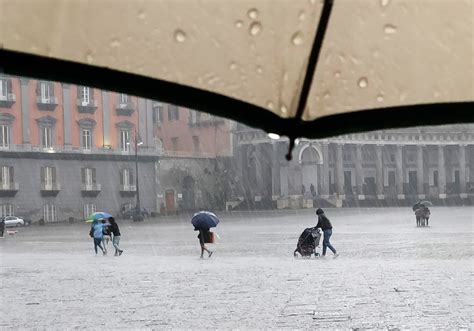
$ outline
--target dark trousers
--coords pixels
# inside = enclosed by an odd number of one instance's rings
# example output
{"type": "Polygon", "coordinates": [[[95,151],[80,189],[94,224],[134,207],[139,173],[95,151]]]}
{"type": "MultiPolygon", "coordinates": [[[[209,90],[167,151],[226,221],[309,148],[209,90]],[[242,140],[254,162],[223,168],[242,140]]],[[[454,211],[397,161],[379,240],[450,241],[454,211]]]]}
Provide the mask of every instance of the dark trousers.
{"type": "Polygon", "coordinates": [[[336,249],[332,246],[330,242],[330,238],[332,235],[332,229],[327,229],[329,230],[323,230],[324,235],[323,242],[323,248],[322,255],[325,256],[327,248],[329,248],[335,255],[336,253],[336,249]]]}
{"type": "Polygon", "coordinates": [[[92,239],[94,240],[94,248],[96,255],[98,251],[97,246],[98,248],[99,246],[103,253],[104,251],[104,249],[101,244],[102,240],[102,238],[96,238],[92,239]]]}

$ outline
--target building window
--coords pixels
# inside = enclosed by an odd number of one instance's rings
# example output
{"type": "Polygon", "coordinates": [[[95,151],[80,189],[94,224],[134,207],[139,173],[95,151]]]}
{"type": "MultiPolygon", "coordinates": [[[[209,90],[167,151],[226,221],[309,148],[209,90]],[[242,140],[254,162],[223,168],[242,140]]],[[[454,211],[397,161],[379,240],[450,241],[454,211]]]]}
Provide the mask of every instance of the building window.
{"type": "Polygon", "coordinates": [[[91,151],[92,145],[92,137],[91,130],[86,129],[82,129],[84,130],[81,130],[81,141],[83,150],[90,151],[91,151]]]}
{"type": "Polygon", "coordinates": [[[84,218],[85,220],[88,216],[97,211],[97,208],[95,204],[84,204],[83,209],[84,214],[84,218]]]}
{"type": "Polygon", "coordinates": [[[94,184],[96,184],[96,169],[94,168],[82,168],[81,171],[81,180],[83,185],[90,187],[94,184]]]}
{"type": "Polygon", "coordinates": [[[121,130],[120,133],[120,147],[122,152],[129,152],[130,148],[130,131],[128,130],[121,130]]]}
{"type": "Polygon", "coordinates": [[[396,176],[395,171],[388,171],[388,186],[394,186],[396,181],[396,176]]]}
{"type": "Polygon", "coordinates": [[[171,121],[178,121],[179,119],[179,110],[177,106],[175,105],[168,105],[168,120],[171,121]]]}
{"type": "Polygon", "coordinates": [[[11,166],[1,166],[0,169],[0,187],[6,189],[10,188],[10,183],[14,183],[14,168],[11,166]]]}
{"type": "Polygon", "coordinates": [[[163,122],[163,105],[158,103],[155,103],[153,107],[153,122],[154,124],[158,124],[163,122]]]}
{"type": "Polygon", "coordinates": [[[8,149],[10,145],[10,137],[11,135],[10,130],[10,126],[6,125],[0,125],[0,149],[8,149]]]}
{"type": "Polygon", "coordinates": [[[92,98],[91,97],[91,91],[89,87],[78,87],[80,93],[79,94],[79,99],[84,103],[89,104],[92,98]]]}
{"type": "Polygon", "coordinates": [[[178,151],[178,137],[173,137],[172,139],[171,137],[172,147],[173,151],[178,151]]]}
{"type": "Polygon", "coordinates": [[[54,222],[57,220],[56,209],[55,205],[53,204],[45,204],[43,207],[43,218],[45,222],[54,222]]]}
{"type": "Polygon", "coordinates": [[[43,186],[47,189],[52,189],[53,185],[56,184],[56,169],[55,167],[45,166],[46,167],[41,167],[40,177],[42,186],[43,186]]]}
{"type": "Polygon", "coordinates": [[[13,216],[14,216],[14,206],[11,204],[3,204],[1,205],[0,206],[0,217],[13,216]]]}
{"type": "Polygon", "coordinates": [[[352,155],[350,154],[343,154],[343,161],[351,161],[352,159],[352,155]]]}
{"type": "Polygon", "coordinates": [[[433,186],[436,186],[434,187],[438,186],[438,172],[439,171],[435,170],[433,172],[433,186]]]}
{"type": "Polygon", "coordinates": [[[122,203],[121,208],[122,213],[132,209],[133,208],[133,204],[131,203],[122,203]]]}
{"type": "Polygon", "coordinates": [[[135,182],[134,184],[133,172],[129,169],[125,168],[126,169],[121,169],[120,174],[120,184],[123,188],[128,190],[129,189],[134,186],[135,182]]]}
{"type": "Polygon", "coordinates": [[[190,113],[190,120],[189,120],[191,124],[196,124],[200,122],[201,120],[201,112],[191,110],[190,113]]]}
{"type": "Polygon", "coordinates": [[[127,94],[121,93],[119,95],[119,103],[122,104],[127,104],[129,101],[129,96],[127,94]]]}
{"type": "Polygon", "coordinates": [[[42,148],[47,149],[52,148],[53,146],[53,131],[51,127],[41,127],[41,144],[42,148]]]}
{"type": "Polygon", "coordinates": [[[52,97],[54,97],[54,86],[52,82],[40,81],[39,83],[38,81],[38,86],[37,95],[39,96],[42,103],[48,103],[50,102],[52,97]]]}
{"type": "Polygon", "coordinates": [[[8,79],[2,78],[0,78],[0,98],[6,100],[9,92],[8,85],[8,79]]]}
{"type": "Polygon", "coordinates": [[[391,162],[395,162],[395,154],[390,154],[390,160],[391,162]]]}
{"type": "Polygon", "coordinates": [[[199,137],[197,136],[193,136],[193,141],[194,151],[196,152],[200,151],[200,144],[199,137]]]}

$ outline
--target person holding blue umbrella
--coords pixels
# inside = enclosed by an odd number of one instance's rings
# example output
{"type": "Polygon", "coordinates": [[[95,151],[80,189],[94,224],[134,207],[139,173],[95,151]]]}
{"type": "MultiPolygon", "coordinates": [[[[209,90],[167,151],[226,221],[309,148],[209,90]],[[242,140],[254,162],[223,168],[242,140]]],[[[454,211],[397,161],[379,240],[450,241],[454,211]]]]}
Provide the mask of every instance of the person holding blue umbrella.
{"type": "Polygon", "coordinates": [[[202,260],[205,250],[208,254],[208,258],[211,258],[213,251],[210,251],[205,245],[205,243],[213,243],[214,241],[213,233],[209,229],[213,227],[216,227],[219,222],[219,220],[215,214],[211,212],[205,211],[201,211],[193,215],[191,222],[194,227],[194,231],[199,231],[198,239],[200,243],[201,249],[201,253],[200,257],[202,260]]]}
{"type": "Polygon", "coordinates": [[[98,247],[100,248],[103,254],[104,255],[108,254],[104,248],[103,248],[101,244],[103,239],[103,235],[105,224],[100,221],[102,220],[97,219],[92,221],[92,224],[89,235],[93,238],[94,245],[94,249],[97,256],[98,251],[98,247]]]}

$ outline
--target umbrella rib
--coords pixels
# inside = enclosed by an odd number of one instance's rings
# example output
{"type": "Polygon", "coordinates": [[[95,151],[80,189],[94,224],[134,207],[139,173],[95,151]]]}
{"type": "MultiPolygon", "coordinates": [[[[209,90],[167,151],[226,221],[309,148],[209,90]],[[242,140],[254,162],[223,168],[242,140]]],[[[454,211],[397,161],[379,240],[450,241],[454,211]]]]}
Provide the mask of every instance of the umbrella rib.
{"type": "MultiPolygon", "coordinates": [[[[333,5],[334,0],[325,0],[323,6],[321,16],[317,28],[306,70],[305,76],[301,90],[295,117],[297,122],[301,122],[303,113],[306,106],[308,97],[312,83],[321,50],[328,25],[333,5]]],[[[286,157],[289,160],[291,160],[295,137],[290,137],[289,151],[286,157]]]]}
{"type": "Polygon", "coordinates": [[[333,5],[334,0],[325,0],[324,3],[320,19],[317,28],[314,40],[309,58],[304,80],[301,91],[298,105],[295,118],[301,120],[305,108],[315,72],[321,50],[322,48],[325,35],[328,25],[333,5]]]}

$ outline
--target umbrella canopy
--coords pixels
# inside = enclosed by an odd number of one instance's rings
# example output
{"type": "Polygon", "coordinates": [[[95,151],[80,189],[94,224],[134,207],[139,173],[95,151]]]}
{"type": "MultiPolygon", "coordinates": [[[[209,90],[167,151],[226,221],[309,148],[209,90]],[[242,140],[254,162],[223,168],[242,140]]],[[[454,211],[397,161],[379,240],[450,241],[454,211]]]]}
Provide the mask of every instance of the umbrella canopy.
{"type": "Polygon", "coordinates": [[[54,0],[32,1],[0,0],[0,62],[5,73],[19,74],[86,84],[158,99],[232,118],[268,131],[290,136],[321,137],[343,132],[420,124],[474,121],[473,60],[473,0],[426,1],[362,0],[200,1],[196,0],[131,2],[106,0],[91,1],[66,1],[54,0]],[[350,127],[344,119],[352,121],[350,127]]]}
{"type": "Polygon", "coordinates": [[[102,219],[106,219],[112,217],[112,215],[108,213],[104,212],[94,212],[87,217],[86,222],[90,223],[96,220],[102,219]]]}
{"type": "Polygon", "coordinates": [[[421,205],[426,206],[432,206],[433,204],[429,201],[422,201],[418,203],[421,205]]]}
{"type": "Polygon", "coordinates": [[[192,218],[191,222],[195,228],[195,230],[202,230],[209,229],[215,227],[216,227],[219,222],[218,218],[214,213],[206,211],[201,211],[199,212],[194,214],[192,218]]]}

